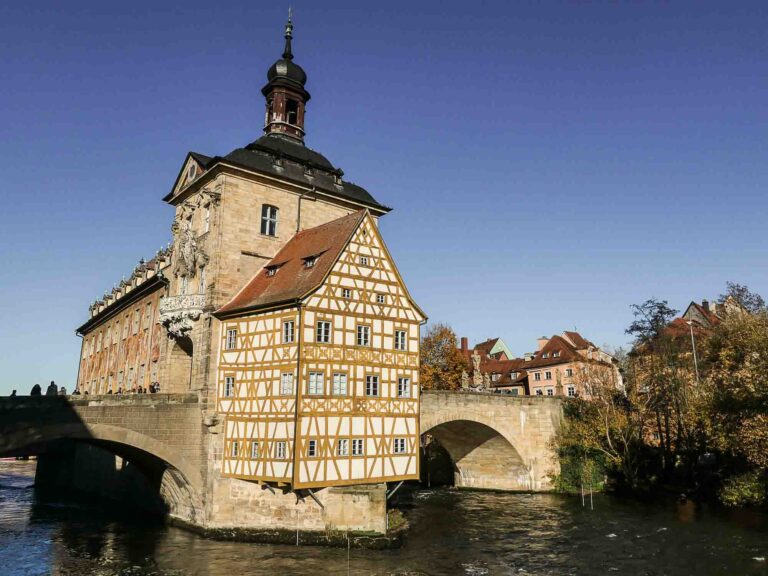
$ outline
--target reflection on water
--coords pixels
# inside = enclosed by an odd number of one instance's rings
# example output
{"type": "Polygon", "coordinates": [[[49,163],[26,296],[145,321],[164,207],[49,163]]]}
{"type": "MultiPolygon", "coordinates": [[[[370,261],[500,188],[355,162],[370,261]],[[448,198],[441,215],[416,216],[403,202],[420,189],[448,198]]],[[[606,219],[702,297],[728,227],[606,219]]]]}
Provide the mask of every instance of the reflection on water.
{"type": "Polygon", "coordinates": [[[768,517],[752,512],[714,513],[689,502],[675,506],[651,506],[596,496],[594,512],[582,507],[579,497],[423,490],[404,495],[401,502],[412,528],[404,546],[400,550],[377,551],[262,545],[206,540],[180,529],[114,519],[98,510],[34,503],[31,485],[34,467],[30,463],[0,463],[0,575],[68,575],[131,576],[204,575],[218,576],[308,574],[400,575],[409,574],[446,575],[635,575],[768,575],[768,517]]]}

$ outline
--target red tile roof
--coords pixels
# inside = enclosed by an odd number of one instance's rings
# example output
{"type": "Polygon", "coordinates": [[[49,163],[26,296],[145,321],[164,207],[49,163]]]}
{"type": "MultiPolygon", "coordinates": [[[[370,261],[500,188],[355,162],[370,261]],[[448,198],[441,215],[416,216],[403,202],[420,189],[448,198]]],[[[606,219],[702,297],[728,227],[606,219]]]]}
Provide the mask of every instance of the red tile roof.
{"type": "Polygon", "coordinates": [[[591,346],[597,348],[594,344],[587,340],[582,337],[578,332],[572,331],[564,331],[563,334],[567,340],[568,340],[574,345],[577,350],[587,349],[591,346]]]}
{"type": "Polygon", "coordinates": [[[300,299],[320,286],[345,247],[365,217],[367,211],[356,212],[322,225],[302,231],[293,236],[271,261],[264,266],[230,301],[219,309],[216,314],[230,314],[236,311],[255,309],[300,299]],[[305,267],[305,259],[311,256],[317,256],[317,262],[310,268],[305,267]],[[267,276],[267,269],[278,267],[274,276],[267,276]]]}
{"type": "Polygon", "coordinates": [[[525,368],[529,370],[533,368],[561,364],[584,359],[577,351],[575,347],[563,337],[554,335],[541,350],[536,353],[533,359],[525,363],[525,368]],[[554,352],[559,352],[559,356],[553,356],[554,352]]]}

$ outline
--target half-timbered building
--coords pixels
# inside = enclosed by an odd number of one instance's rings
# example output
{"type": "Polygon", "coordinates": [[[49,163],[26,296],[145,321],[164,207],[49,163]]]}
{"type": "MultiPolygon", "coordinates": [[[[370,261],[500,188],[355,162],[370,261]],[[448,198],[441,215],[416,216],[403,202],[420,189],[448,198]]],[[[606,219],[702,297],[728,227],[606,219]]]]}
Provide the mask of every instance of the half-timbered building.
{"type": "Polygon", "coordinates": [[[232,300],[216,312],[222,322],[218,385],[218,410],[226,415],[223,473],[238,478],[287,484],[300,488],[413,479],[418,477],[419,329],[425,317],[409,294],[369,212],[360,211],[297,234],[232,300]]]}

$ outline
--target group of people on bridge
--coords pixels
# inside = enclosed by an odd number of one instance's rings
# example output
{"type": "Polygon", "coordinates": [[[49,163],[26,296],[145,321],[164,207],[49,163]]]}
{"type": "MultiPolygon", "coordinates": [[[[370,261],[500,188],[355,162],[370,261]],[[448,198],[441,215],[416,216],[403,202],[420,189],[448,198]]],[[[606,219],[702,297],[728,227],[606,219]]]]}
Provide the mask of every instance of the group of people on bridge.
{"type": "MultiPolygon", "coordinates": [[[[113,392],[111,388],[105,393],[108,395],[139,394],[150,393],[152,394],[160,392],[160,386],[159,382],[153,382],[147,387],[139,386],[123,391],[122,387],[118,388],[117,392],[113,392]]],[[[57,386],[54,381],[51,381],[45,392],[45,396],[66,396],[67,392],[66,388],[57,386]]],[[[30,396],[43,396],[41,385],[35,383],[30,392],[30,396]]],[[[81,395],[80,390],[76,388],[71,395],[81,395]]],[[[10,397],[17,397],[17,390],[15,389],[11,392],[10,397]]],[[[82,394],[89,395],[89,391],[85,390],[82,394]]]]}

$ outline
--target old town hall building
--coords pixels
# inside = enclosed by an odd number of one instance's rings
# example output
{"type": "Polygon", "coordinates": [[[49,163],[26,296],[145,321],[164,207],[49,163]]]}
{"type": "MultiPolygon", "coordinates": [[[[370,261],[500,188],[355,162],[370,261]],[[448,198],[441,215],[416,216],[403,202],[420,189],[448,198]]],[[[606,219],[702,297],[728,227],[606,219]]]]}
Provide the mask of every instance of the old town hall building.
{"type": "Polygon", "coordinates": [[[363,188],[345,180],[343,171],[304,144],[306,108],[310,98],[305,71],[292,60],[292,23],[288,21],[283,56],[270,67],[262,93],[266,101],[264,136],[221,157],[189,152],[165,201],[175,208],[172,245],[136,267],[131,276],[90,306],[90,317],[77,331],[83,337],[77,389],[90,395],[123,394],[157,391],[164,393],[198,392],[208,408],[206,425],[220,427],[213,465],[218,476],[298,490],[418,478],[419,330],[426,316],[413,301],[378,230],[377,219],[390,211],[363,188]]]}

